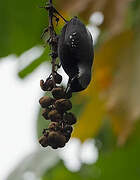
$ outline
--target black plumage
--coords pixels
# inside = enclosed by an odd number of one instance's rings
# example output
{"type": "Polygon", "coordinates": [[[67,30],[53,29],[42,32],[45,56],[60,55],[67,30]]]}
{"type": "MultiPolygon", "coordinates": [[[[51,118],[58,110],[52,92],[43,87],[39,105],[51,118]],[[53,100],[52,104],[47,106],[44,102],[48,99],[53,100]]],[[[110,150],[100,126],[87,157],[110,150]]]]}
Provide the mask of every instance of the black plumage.
{"type": "Polygon", "coordinates": [[[92,37],[90,33],[86,28],[84,24],[76,17],[75,17],[65,24],[60,35],[58,43],[58,55],[60,59],[63,68],[66,73],[69,77],[69,88],[72,92],[76,92],[84,90],[89,84],[91,80],[91,72],[93,61],[94,56],[93,47],[93,42],[92,37]]]}

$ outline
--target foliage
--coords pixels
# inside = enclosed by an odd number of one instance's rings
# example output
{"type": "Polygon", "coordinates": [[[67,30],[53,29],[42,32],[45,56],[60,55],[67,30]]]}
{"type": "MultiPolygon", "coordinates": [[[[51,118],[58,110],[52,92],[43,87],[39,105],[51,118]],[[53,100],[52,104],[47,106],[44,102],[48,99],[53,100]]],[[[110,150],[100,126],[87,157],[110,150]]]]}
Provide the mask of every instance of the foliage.
{"type": "Polygon", "coordinates": [[[76,180],[76,179],[83,180],[85,179],[90,180],[103,180],[101,179],[108,180],[112,180],[112,179],[116,180],[120,179],[121,180],[125,179],[129,180],[134,179],[134,180],[138,180],[140,176],[138,168],[139,167],[139,163],[140,157],[139,159],[140,144],[139,139],[137,136],[139,133],[140,123],[138,123],[134,133],[129,142],[124,148],[118,148],[113,151],[104,153],[101,153],[100,157],[97,163],[96,163],[92,165],[85,165],[84,163],[80,171],[75,173],[69,172],[64,166],[62,162],[60,162],[53,168],[46,172],[46,173],[43,178],[43,180],[50,180],[54,179],[57,180],[62,179],[62,180],[66,179],[71,180],[71,179],[76,180]]]}
{"type": "MultiPolygon", "coordinates": [[[[78,15],[87,25],[89,18],[93,12],[100,11],[104,14],[104,22],[100,27],[101,33],[95,48],[95,56],[92,81],[89,87],[83,92],[75,94],[72,100],[74,105],[73,111],[77,113],[78,118],[78,122],[74,129],[73,137],[78,137],[83,141],[89,138],[98,138],[103,142],[103,146],[105,150],[108,143],[107,154],[103,151],[101,151],[99,161],[94,165],[83,165],[82,169],[77,173],[72,173],[67,170],[61,162],[55,167],[46,173],[43,180],[50,179],[86,179],[125,179],[139,179],[139,175],[138,168],[140,144],[138,139],[140,130],[134,131],[137,126],[139,130],[140,107],[140,98],[139,94],[140,90],[140,76],[139,72],[140,66],[139,54],[140,38],[139,32],[140,28],[140,0],[111,0],[100,0],[96,1],[88,0],[58,0],[54,1],[57,9],[68,19],[74,15],[78,15]],[[104,132],[105,122],[108,122],[107,125],[112,133],[109,138],[104,138],[108,130],[104,132]],[[118,149],[118,145],[123,147],[119,148],[118,149]]],[[[46,1],[28,1],[6,0],[1,2],[0,11],[1,14],[0,19],[1,24],[0,33],[0,58],[11,54],[15,54],[18,56],[25,51],[37,45],[42,43],[40,39],[41,33],[48,23],[47,13],[43,10],[37,7],[40,6],[46,1]]],[[[42,55],[37,59],[36,59],[18,73],[20,78],[24,78],[31,73],[45,61],[49,59],[49,50],[47,46],[42,55]]],[[[40,113],[39,115],[37,125],[38,134],[40,134],[40,129],[45,125],[39,124],[43,122],[40,118],[40,113]]],[[[57,29],[60,31],[61,22],[57,29]]]]}

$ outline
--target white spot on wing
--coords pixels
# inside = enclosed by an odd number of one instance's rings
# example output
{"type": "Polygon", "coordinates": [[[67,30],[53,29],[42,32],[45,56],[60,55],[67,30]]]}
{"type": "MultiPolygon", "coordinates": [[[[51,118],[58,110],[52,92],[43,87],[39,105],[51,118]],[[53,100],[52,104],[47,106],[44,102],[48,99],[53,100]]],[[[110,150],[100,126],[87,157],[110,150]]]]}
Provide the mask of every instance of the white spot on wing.
{"type": "Polygon", "coordinates": [[[76,32],[74,32],[73,35],[76,35],[76,32]]]}

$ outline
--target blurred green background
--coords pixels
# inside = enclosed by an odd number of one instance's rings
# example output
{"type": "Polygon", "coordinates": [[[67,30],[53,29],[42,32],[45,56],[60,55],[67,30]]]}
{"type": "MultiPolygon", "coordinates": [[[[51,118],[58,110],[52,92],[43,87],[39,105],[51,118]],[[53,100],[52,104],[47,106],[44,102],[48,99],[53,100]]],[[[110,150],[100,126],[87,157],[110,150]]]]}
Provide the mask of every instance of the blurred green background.
{"type": "MultiPolygon", "coordinates": [[[[140,180],[140,168],[139,161],[140,143],[139,139],[140,135],[140,70],[140,15],[140,0],[60,0],[53,0],[56,8],[68,19],[76,15],[86,24],[93,33],[94,40],[94,32],[98,31],[99,34],[94,42],[95,52],[92,81],[89,87],[84,91],[80,93],[75,93],[72,99],[73,107],[72,111],[76,113],[78,121],[74,128],[73,137],[79,139],[82,143],[89,139],[94,139],[94,144],[98,150],[99,155],[97,161],[93,163],[81,163],[81,168],[75,172],[70,170],[65,166],[64,162],[56,152],[50,149],[44,151],[38,147],[38,153],[32,154],[32,158],[26,157],[22,163],[9,175],[7,179],[22,180],[21,174],[25,171],[33,167],[32,172],[40,171],[38,177],[32,175],[26,176],[23,180],[36,180],[37,178],[41,180],[51,180],[76,179],[81,180],[85,179],[90,180],[119,180],[123,179],[132,180],[140,180]],[[47,163],[43,164],[44,157],[47,163]],[[102,18],[102,23],[99,19],[102,18]],[[20,173],[19,168],[22,169],[20,173]],[[24,166],[29,168],[24,168],[24,166]]],[[[43,29],[47,26],[48,22],[47,12],[39,7],[45,4],[46,1],[42,1],[26,0],[22,1],[12,0],[1,1],[0,10],[0,57],[2,58],[12,54],[17,54],[17,61],[20,61],[21,54],[35,46],[44,46],[40,38],[43,29]]],[[[24,66],[21,61],[20,66],[16,73],[23,81],[35,71],[39,68],[42,63],[49,61],[49,48],[46,47],[38,58],[30,62],[26,62],[24,66]]],[[[36,121],[36,142],[42,130],[47,124],[40,115],[42,110],[38,109],[38,117],[33,121],[36,121]]],[[[60,20],[57,30],[59,32],[64,23],[60,20]]],[[[73,154],[69,154],[69,157],[73,157],[73,154]]],[[[38,104],[38,99],[35,100],[38,104]]],[[[0,66],[1,69],[1,61],[0,66]]]]}

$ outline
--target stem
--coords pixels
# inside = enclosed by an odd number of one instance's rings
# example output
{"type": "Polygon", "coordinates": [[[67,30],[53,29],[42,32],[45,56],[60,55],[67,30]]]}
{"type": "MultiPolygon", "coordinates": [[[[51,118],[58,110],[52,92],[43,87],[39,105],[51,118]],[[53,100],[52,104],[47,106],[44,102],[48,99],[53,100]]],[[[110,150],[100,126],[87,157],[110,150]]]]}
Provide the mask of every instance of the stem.
{"type": "Polygon", "coordinates": [[[49,10],[48,8],[49,14],[49,28],[50,38],[50,42],[49,44],[51,48],[52,52],[51,56],[52,60],[51,59],[52,67],[52,74],[54,85],[55,87],[56,85],[56,84],[54,80],[55,70],[56,57],[55,56],[57,52],[57,36],[55,32],[53,22],[54,12],[52,4],[52,0],[49,0],[50,6],[49,10]]]}
{"type": "Polygon", "coordinates": [[[41,8],[45,8],[48,11],[49,15],[49,27],[44,30],[44,32],[43,32],[41,37],[43,37],[46,32],[48,32],[50,36],[50,37],[47,42],[49,43],[50,48],[52,52],[51,53],[52,72],[52,78],[54,85],[55,88],[56,86],[56,84],[54,78],[56,71],[56,67],[59,68],[57,64],[56,63],[56,59],[58,56],[57,50],[58,46],[58,37],[55,31],[53,23],[53,19],[54,17],[56,18],[55,14],[59,15],[65,22],[67,22],[59,12],[53,7],[52,0],[49,0],[49,2],[45,7],[41,7],[41,8]]]}

